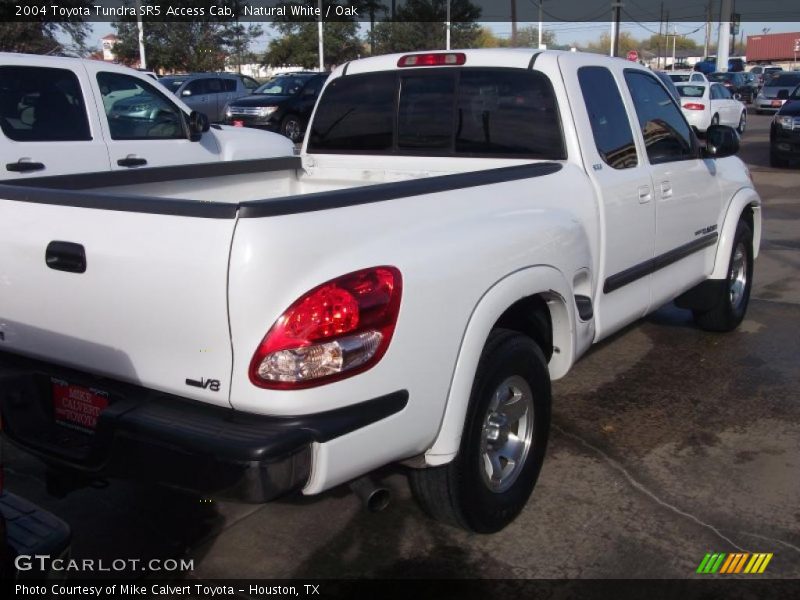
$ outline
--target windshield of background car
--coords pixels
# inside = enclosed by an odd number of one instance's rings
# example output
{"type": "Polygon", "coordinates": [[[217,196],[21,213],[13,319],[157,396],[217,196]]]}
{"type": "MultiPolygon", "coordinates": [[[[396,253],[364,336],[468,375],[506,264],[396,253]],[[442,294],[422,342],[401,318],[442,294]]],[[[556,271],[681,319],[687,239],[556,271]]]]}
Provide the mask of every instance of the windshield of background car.
{"type": "Polygon", "coordinates": [[[293,95],[298,93],[311,77],[277,77],[270,80],[255,90],[254,93],[258,94],[282,96],[293,95]]]}
{"type": "Polygon", "coordinates": [[[311,128],[308,152],[321,152],[479,156],[509,156],[548,159],[564,159],[565,151],[557,104],[550,80],[544,74],[533,71],[468,68],[434,68],[370,73],[337,78],[326,87],[311,128]]]}
{"type": "Polygon", "coordinates": [[[675,82],[682,82],[689,81],[690,77],[690,74],[669,74],[669,77],[675,82]]]}
{"type": "Polygon", "coordinates": [[[795,100],[800,100],[800,85],[794,89],[790,95],[790,99],[795,100]]]}
{"type": "Polygon", "coordinates": [[[782,74],[775,78],[769,83],[770,87],[792,87],[797,86],[800,82],[800,73],[795,74],[782,74]]]}
{"type": "Polygon", "coordinates": [[[188,81],[184,78],[163,77],[159,80],[159,84],[160,83],[173,93],[177,93],[178,90],[185,81],[188,81]]]}
{"type": "Polygon", "coordinates": [[[705,90],[705,86],[687,85],[677,85],[677,89],[681,97],[699,98],[704,96],[705,90]]]}

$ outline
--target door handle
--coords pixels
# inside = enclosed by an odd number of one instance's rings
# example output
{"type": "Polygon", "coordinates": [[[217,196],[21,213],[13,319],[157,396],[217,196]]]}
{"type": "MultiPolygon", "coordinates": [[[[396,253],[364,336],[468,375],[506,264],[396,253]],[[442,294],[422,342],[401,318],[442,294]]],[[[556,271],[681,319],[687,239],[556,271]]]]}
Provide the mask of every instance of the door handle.
{"type": "Polygon", "coordinates": [[[16,172],[29,172],[41,170],[45,168],[44,164],[40,162],[33,162],[20,160],[20,161],[13,163],[7,163],[5,168],[9,171],[16,172]]]}
{"type": "Polygon", "coordinates": [[[652,197],[650,186],[646,185],[638,187],[638,197],[640,203],[646,203],[650,201],[652,197]]]}
{"type": "Polygon", "coordinates": [[[661,184],[661,197],[665,199],[672,197],[672,190],[671,185],[669,181],[663,181],[661,184]]]}
{"type": "Polygon", "coordinates": [[[80,244],[62,241],[51,241],[46,248],[46,253],[45,257],[47,266],[51,269],[75,273],[82,273],[86,271],[86,257],[84,247],[80,244]]]}
{"type": "Polygon", "coordinates": [[[120,166],[127,167],[132,167],[143,166],[147,164],[147,159],[137,157],[130,155],[125,158],[117,160],[117,164],[120,166]]]}

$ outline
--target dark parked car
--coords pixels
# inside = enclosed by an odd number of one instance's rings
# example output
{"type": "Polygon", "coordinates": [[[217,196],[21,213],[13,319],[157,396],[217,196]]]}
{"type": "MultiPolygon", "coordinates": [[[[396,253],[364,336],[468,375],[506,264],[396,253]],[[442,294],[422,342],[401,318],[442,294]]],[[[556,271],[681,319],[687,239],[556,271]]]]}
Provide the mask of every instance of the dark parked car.
{"type": "Polygon", "coordinates": [[[229,124],[266,129],[283,134],[295,142],[301,141],[307,124],[319,94],[330,73],[298,72],[277,76],[256,89],[252,95],[237,99],[229,103],[225,110],[225,122],[229,124]]]}
{"type": "Polygon", "coordinates": [[[794,89],[773,119],[770,131],[770,166],[775,167],[786,167],[791,159],[800,159],[800,85],[794,89]]]}
{"type": "Polygon", "coordinates": [[[206,115],[211,122],[222,122],[224,108],[232,100],[252,93],[259,85],[257,81],[247,76],[230,73],[193,73],[195,74],[177,75],[159,78],[159,82],[188,105],[191,109],[206,115]]]}
{"type": "Polygon", "coordinates": [[[753,77],[749,80],[743,72],[717,72],[707,75],[708,81],[719,83],[725,86],[731,94],[739,94],[742,102],[752,103],[758,92],[758,89],[753,77]]]}

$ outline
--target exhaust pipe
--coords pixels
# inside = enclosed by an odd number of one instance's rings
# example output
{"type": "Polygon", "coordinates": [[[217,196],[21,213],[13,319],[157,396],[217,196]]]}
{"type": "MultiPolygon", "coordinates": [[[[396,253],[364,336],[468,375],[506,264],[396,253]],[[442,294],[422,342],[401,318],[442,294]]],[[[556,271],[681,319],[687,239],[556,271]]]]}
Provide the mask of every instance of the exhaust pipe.
{"type": "Polygon", "coordinates": [[[373,481],[371,477],[364,476],[351,482],[350,485],[351,490],[360,498],[365,508],[371,512],[379,512],[385,509],[389,505],[391,498],[391,493],[389,489],[382,486],[373,481]]]}

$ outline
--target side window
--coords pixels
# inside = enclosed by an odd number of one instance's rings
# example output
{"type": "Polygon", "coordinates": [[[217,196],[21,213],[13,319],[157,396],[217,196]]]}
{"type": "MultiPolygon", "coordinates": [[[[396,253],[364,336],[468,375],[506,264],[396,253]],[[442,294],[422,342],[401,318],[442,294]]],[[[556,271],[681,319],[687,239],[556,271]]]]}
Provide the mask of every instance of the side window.
{"type": "Polygon", "coordinates": [[[210,80],[206,79],[194,79],[189,82],[184,89],[183,95],[187,90],[191,96],[195,96],[210,93],[207,83],[210,80]]]}
{"type": "Polygon", "coordinates": [[[656,79],[648,73],[626,69],[625,77],[636,110],[649,160],[653,164],[684,160],[697,157],[690,128],[673,100],[656,79]]]}
{"type": "Polygon", "coordinates": [[[213,78],[205,80],[207,88],[206,93],[215,94],[222,93],[225,88],[224,80],[220,78],[213,78]]]}
{"type": "Polygon", "coordinates": [[[710,97],[713,101],[720,98],[718,91],[718,87],[720,87],[716,84],[712,84],[710,90],[710,97]]]}
{"type": "Polygon", "coordinates": [[[185,138],[183,112],[152,85],[138,78],[117,73],[101,72],[96,75],[100,90],[112,140],[165,139],[178,139],[185,138]]]}
{"type": "Polygon", "coordinates": [[[73,72],[65,69],[30,67],[2,66],[0,70],[0,124],[5,135],[11,140],[28,142],[71,141],[88,141],[92,139],[86,110],[78,79],[73,72]]]}
{"type": "Polygon", "coordinates": [[[615,169],[635,167],[638,163],[636,149],[627,113],[615,80],[610,71],[603,67],[583,67],[578,70],[578,77],[597,149],[604,162],[615,169]]]}
{"type": "Polygon", "coordinates": [[[732,97],[731,93],[730,92],[726,87],[719,85],[718,88],[718,97],[721,99],[731,99],[732,97]]]}
{"type": "Polygon", "coordinates": [[[303,96],[315,97],[318,95],[326,79],[327,78],[322,77],[318,77],[313,79],[307,84],[303,90],[303,96]]]}
{"type": "Polygon", "coordinates": [[[237,88],[237,80],[232,78],[222,79],[223,84],[224,84],[223,88],[225,92],[235,92],[237,88]]]}
{"type": "Polygon", "coordinates": [[[241,80],[245,88],[249,90],[255,90],[260,85],[255,79],[245,76],[241,76],[241,80]]]}

